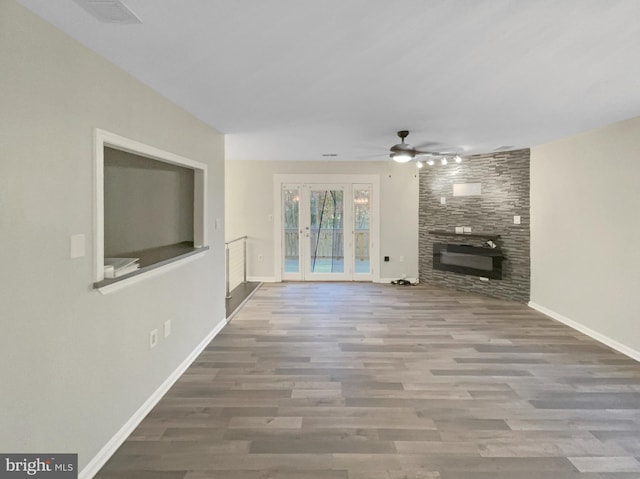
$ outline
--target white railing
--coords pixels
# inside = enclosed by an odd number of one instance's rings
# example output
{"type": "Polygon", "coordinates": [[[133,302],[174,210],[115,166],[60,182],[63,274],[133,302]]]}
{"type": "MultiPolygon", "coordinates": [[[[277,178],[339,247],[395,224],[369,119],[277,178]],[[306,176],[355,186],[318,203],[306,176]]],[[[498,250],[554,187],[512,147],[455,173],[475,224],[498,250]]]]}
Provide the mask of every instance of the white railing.
{"type": "Polygon", "coordinates": [[[247,282],[247,236],[242,236],[225,243],[226,263],[226,299],[231,298],[230,292],[239,285],[247,282]]]}

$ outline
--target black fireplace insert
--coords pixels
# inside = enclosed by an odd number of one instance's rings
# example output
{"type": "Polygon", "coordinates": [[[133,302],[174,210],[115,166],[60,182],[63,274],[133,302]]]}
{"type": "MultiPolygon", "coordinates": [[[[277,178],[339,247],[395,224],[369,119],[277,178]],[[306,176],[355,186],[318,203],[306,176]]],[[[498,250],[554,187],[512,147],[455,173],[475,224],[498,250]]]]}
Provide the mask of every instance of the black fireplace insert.
{"type": "Polygon", "coordinates": [[[446,271],[495,279],[502,279],[502,263],[504,256],[501,250],[497,248],[483,247],[455,244],[434,243],[433,248],[433,269],[446,271]]]}

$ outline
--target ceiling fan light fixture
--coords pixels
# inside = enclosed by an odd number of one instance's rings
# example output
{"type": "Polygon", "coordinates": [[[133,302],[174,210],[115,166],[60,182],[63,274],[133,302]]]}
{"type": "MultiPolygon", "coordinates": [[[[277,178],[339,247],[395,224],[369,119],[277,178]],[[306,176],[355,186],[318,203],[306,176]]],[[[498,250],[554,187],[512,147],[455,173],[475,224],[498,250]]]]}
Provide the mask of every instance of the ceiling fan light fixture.
{"type": "Polygon", "coordinates": [[[422,161],[418,160],[416,162],[416,167],[420,169],[424,167],[424,163],[422,161]]]}
{"type": "Polygon", "coordinates": [[[462,157],[461,159],[460,155],[456,154],[454,158],[454,159],[456,163],[461,163],[462,161],[462,157]]]}
{"type": "Polygon", "coordinates": [[[444,157],[440,160],[442,165],[447,165],[448,162],[446,157],[444,157]]]}
{"type": "Polygon", "coordinates": [[[427,162],[427,165],[432,166],[436,163],[434,161],[433,159],[429,159],[427,162]]]}
{"type": "Polygon", "coordinates": [[[393,160],[399,163],[405,163],[410,161],[413,157],[407,153],[403,152],[399,152],[401,153],[393,153],[390,155],[393,160]]]}

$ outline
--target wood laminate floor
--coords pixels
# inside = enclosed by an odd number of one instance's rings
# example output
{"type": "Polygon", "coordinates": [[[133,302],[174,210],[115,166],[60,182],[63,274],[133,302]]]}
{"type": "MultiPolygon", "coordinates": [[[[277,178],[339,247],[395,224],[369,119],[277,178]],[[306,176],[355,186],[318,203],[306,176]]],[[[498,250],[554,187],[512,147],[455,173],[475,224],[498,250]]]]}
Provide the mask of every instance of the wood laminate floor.
{"type": "Polygon", "coordinates": [[[263,285],[226,328],[219,334],[98,474],[97,478],[209,479],[636,479],[640,478],[640,364],[523,305],[427,286],[408,287],[365,283],[284,283],[263,285]]]}

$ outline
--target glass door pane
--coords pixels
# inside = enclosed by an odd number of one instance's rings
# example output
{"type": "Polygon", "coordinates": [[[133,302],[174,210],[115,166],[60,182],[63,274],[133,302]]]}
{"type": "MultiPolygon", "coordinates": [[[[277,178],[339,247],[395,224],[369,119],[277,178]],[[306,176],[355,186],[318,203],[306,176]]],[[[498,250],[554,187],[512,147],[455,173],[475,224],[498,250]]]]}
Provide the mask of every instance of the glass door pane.
{"type": "Polygon", "coordinates": [[[309,247],[310,251],[308,263],[310,273],[345,273],[344,254],[344,191],[336,189],[315,189],[311,188],[309,202],[310,223],[309,236],[309,247]]]}
{"type": "Polygon", "coordinates": [[[355,188],[353,192],[354,210],[354,252],[355,256],[354,273],[357,274],[370,273],[370,189],[365,189],[355,188]]]}
{"type": "Polygon", "coordinates": [[[299,210],[300,196],[298,188],[289,188],[285,187],[283,190],[283,239],[283,254],[284,260],[283,271],[286,273],[300,273],[300,268],[299,220],[299,210]]]}

